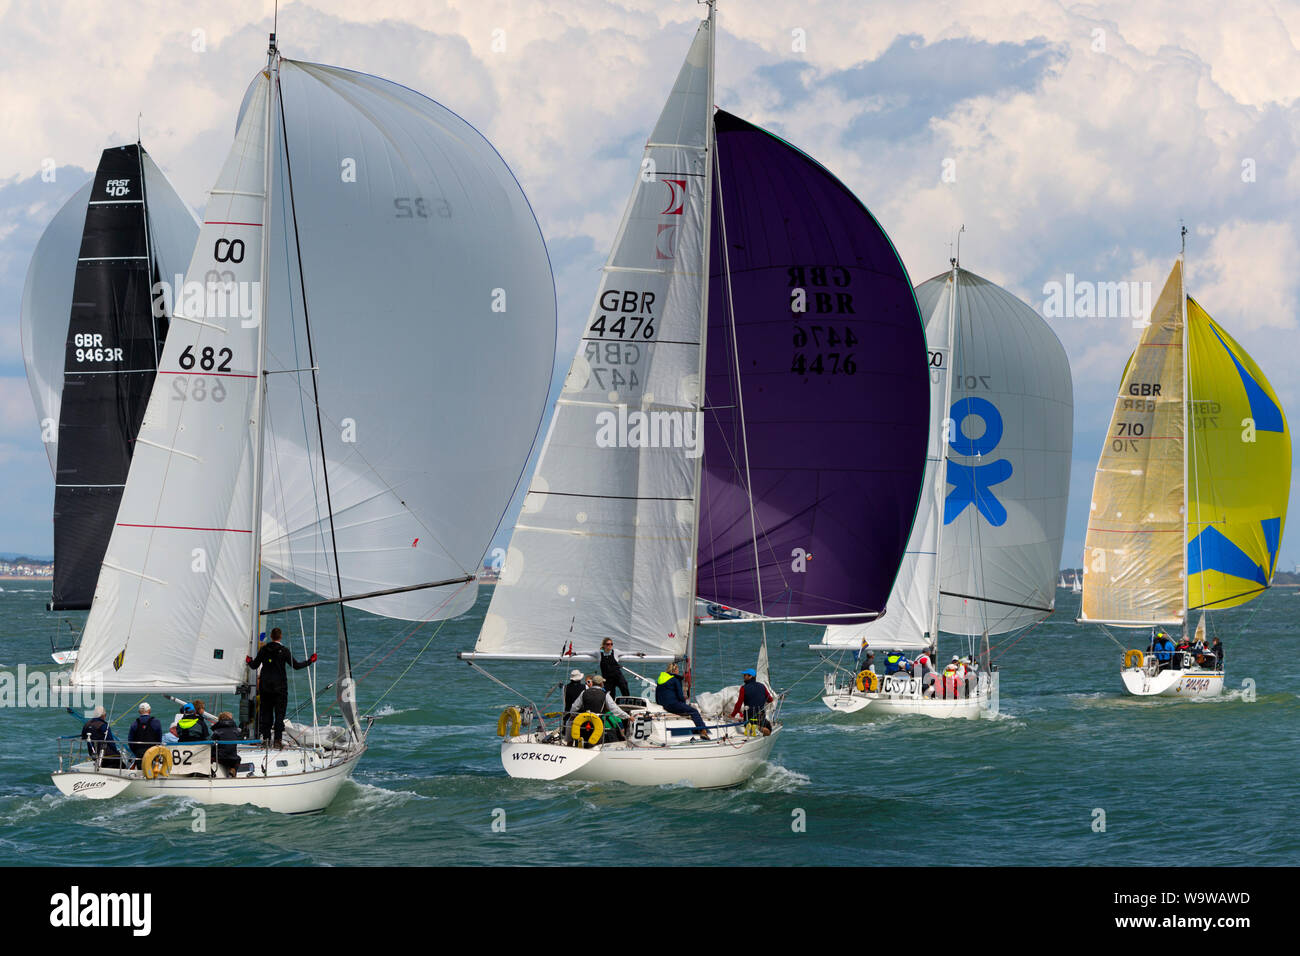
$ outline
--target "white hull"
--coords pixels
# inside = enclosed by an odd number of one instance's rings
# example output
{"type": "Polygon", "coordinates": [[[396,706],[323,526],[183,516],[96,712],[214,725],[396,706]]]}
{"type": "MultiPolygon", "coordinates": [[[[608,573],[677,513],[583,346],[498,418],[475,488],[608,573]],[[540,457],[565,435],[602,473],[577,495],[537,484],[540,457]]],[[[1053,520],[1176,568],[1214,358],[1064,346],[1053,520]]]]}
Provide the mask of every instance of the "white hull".
{"type": "Polygon", "coordinates": [[[1199,697],[1214,697],[1222,694],[1224,685],[1224,672],[1220,670],[1208,670],[1196,668],[1178,670],[1166,669],[1152,675],[1144,667],[1127,667],[1120,672],[1126,691],[1134,696],[1199,697]]]}
{"type": "Polygon", "coordinates": [[[61,665],[71,664],[76,662],[78,653],[76,649],[69,649],[71,650],[54,651],[51,656],[55,663],[61,665]]]}
{"type": "Polygon", "coordinates": [[[954,698],[928,697],[921,693],[915,680],[909,679],[897,682],[887,680],[883,682],[881,690],[875,692],[859,691],[852,686],[838,687],[828,686],[822,702],[831,710],[840,713],[853,714],[865,711],[874,714],[916,714],[942,719],[954,718],[977,719],[997,712],[999,674],[995,672],[991,675],[982,675],[978,686],[970,696],[954,698]]]}
{"type": "Polygon", "coordinates": [[[678,785],[702,789],[726,788],[741,785],[765,763],[781,730],[778,725],[769,736],[744,736],[736,723],[728,727],[709,727],[717,739],[709,740],[694,739],[668,746],[647,745],[635,746],[627,742],[602,743],[589,748],[539,741],[537,734],[525,734],[507,739],[502,743],[501,762],[510,776],[528,779],[623,783],[638,786],[678,785]]]}
{"type": "Polygon", "coordinates": [[[241,749],[241,757],[259,767],[263,760],[287,760],[295,764],[295,771],[242,776],[231,778],[219,776],[170,776],[148,780],[139,770],[97,769],[88,761],[74,766],[71,771],[52,773],[53,782],[64,795],[103,799],[120,795],[130,798],[161,796],[183,797],[206,805],[254,805],[280,813],[297,814],[322,811],[329,805],[364,753],[364,748],[349,755],[328,756],[323,759],[312,752],[290,749],[283,751],[245,751],[241,749]]]}

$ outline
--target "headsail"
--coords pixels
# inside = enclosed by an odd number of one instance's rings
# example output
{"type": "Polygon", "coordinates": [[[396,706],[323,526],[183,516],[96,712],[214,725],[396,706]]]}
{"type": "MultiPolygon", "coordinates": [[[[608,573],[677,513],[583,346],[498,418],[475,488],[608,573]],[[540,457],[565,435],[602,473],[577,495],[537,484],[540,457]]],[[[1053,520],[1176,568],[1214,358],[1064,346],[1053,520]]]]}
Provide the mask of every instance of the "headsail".
{"type": "Polygon", "coordinates": [[[576,653],[594,653],[603,637],[613,637],[623,652],[670,656],[683,653],[691,621],[696,465],[701,438],[698,431],[700,343],[707,250],[712,24],[706,20],[700,27],[645,150],[643,163],[603,274],[592,311],[564,385],[476,647],[477,654],[557,656],[571,645],[576,653]]]}
{"type": "Polygon", "coordinates": [[[135,144],[105,149],[93,180],[64,205],[43,235],[29,268],[22,309],[22,335],[29,382],[56,477],[54,518],[55,566],[51,609],[89,609],[100,566],[116,514],[136,434],[145,409],[167,327],[170,298],[151,295],[156,280],[170,284],[189,262],[198,230],[197,220],[144,149],[135,144]]]}
{"type": "Polygon", "coordinates": [[[699,544],[699,593],[702,598],[773,617],[866,620],[883,609],[912,525],[924,466],[929,407],[924,330],[905,268],[883,230],[865,206],[827,169],[788,143],[724,111],[716,112],[718,199],[713,210],[704,455],[699,544]],[[746,470],[752,489],[759,569],[757,575],[746,470]],[[742,400],[746,443],[740,439],[742,400]]]}
{"type": "Polygon", "coordinates": [[[1187,555],[1188,607],[1215,610],[1245,604],[1269,586],[1276,568],[1290,490],[1291,442],[1286,418],[1278,397],[1253,358],[1190,296],[1187,301],[1189,361],[1189,431],[1187,555]]]}
{"type": "Polygon", "coordinates": [[[1182,625],[1185,614],[1184,544],[1185,538],[1183,283],[1181,260],[1176,263],[1151,312],[1136,349],[1125,369],[1094,482],[1085,545],[1085,567],[1080,620],[1125,626],[1182,625]]]}

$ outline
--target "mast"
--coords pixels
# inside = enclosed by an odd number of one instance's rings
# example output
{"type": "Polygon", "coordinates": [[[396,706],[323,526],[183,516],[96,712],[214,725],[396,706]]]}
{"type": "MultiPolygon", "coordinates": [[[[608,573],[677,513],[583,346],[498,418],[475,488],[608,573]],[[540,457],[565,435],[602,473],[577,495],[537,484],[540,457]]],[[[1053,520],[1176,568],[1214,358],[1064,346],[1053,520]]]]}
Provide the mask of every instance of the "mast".
{"type": "Polygon", "coordinates": [[[268,61],[265,73],[269,83],[264,131],[264,189],[262,210],[261,277],[261,299],[256,366],[258,378],[254,402],[254,421],[257,432],[257,449],[253,471],[253,531],[251,543],[252,588],[250,642],[252,657],[257,655],[260,628],[262,503],[262,481],[265,447],[264,411],[267,381],[265,366],[266,330],[269,295],[268,287],[270,244],[267,234],[271,223],[272,158],[271,139],[274,105],[278,90],[278,50],[275,33],[271,33],[267,52],[268,61]]]}
{"type": "MultiPolygon", "coordinates": [[[[935,541],[935,556],[932,586],[931,614],[929,623],[932,653],[936,654],[940,626],[939,611],[942,568],[943,502],[946,485],[947,459],[947,436],[941,431],[936,465],[937,471],[932,492],[936,499],[937,529],[935,541]]],[[[949,421],[954,359],[955,333],[955,308],[958,280],[959,257],[955,254],[951,261],[952,273],[948,314],[947,347],[947,368],[945,374],[943,416],[940,429],[949,421]]]]}
{"type": "Polygon", "coordinates": [[[1183,634],[1186,638],[1188,627],[1188,588],[1190,583],[1188,571],[1188,524],[1190,516],[1188,477],[1189,479],[1189,446],[1191,438],[1189,407],[1191,402],[1190,364],[1185,283],[1185,246],[1187,230],[1185,225],[1180,224],[1179,295],[1182,328],[1183,388],[1182,404],[1183,408],[1183,509],[1182,520],[1183,542],[1182,550],[1183,582],[1181,590],[1183,634]]]}
{"type": "MultiPolygon", "coordinates": [[[[716,0],[709,0],[707,21],[709,32],[708,91],[706,111],[707,121],[704,172],[704,227],[703,250],[699,356],[697,370],[699,386],[696,423],[698,444],[703,442],[703,427],[707,354],[709,279],[709,266],[711,251],[711,215],[716,147],[716,135],[713,117],[714,109],[714,73],[716,38],[716,0]]],[[[695,611],[698,589],[699,559],[699,530],[701,510],[701,477],[704,456],[702,452],[695,458],[692,533],[692,543],[688,558],[692,562],[687,609],[688,632],[685,648],[689,674],[693,669],[696,616],[695,611]]]]}

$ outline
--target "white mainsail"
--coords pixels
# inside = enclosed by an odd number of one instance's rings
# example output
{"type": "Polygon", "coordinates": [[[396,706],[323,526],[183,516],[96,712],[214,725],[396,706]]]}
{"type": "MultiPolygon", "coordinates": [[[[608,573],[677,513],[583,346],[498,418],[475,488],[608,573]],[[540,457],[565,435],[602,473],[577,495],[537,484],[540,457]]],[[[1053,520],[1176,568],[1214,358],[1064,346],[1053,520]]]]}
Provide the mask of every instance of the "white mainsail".
{"type": "MultiPolygon", "coordinates": [[[[52,472],[57,465],[58,425],[65,371],[65,359],[75,274],[94,177],[75,192],[55,214],[37,244],[26,275],[20,314],[20,333],[28,380],[52,472]]],[[[189,265],[198,232],[198,219],[148,153],[141,151],[148,208],[149,242],[160,280],[170,285],[189,265]]]]}
{"type": "Polygon", "coordinates": [[[567,376],[476,647],[478,656],[557,656],[571,646],[575,654],[593,654],[604,636],[614,638],[623,654],[682,655],[692,626],[698,474],[701,343],[708,264],[712,23],[707,19],[700,27],[645,150],[641,170],[604,271],[590,318],[567,376]]]}
{"type": "Polygon", "coordinates": [[[174,315],[103,565],[72,680],[76,685],[102,679],[105,692],[177,690],[212,693],[233,692],[246,673],[244,663],[257,610],[253,590],[256,522],[255,467],[257,451],[262,311],[262,237],[265,208],[269,78],[259,74],[252,106],[245,115],[210,198],[186,280],[203,293],[176,297],[174,315]],[[250,315],[229,314],[228,303],[206,293],[226,281],[233,290],[252,289],[250,315]]]}

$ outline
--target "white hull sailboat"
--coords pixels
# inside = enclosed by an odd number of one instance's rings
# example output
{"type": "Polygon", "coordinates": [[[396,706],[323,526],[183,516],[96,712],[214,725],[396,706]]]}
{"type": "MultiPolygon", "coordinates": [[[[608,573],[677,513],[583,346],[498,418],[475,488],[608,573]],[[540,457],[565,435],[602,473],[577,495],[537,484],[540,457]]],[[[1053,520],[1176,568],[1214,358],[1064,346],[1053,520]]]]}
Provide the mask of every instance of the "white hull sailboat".
{"type": "Polygon", "coordinates": [[[344,604],[407,622],[436,621],[463,613],[475,601],[474,575],[513,492],[536,434],[551,370],[535,358],[550,351],[555,329],[554,285],[539,227],[515,178],[490,143],[461,118],[413,90],[367,74],[281,58],[272,34],[268,61],[245,95],[232,148],[216,182],[161,357],[72,677],[73,691],[94,688],[110,695],[206,697],[210,715],[222,710],[221,698],[236,698],[239,768],[223,769],[213,744],[160,744],[135,757],[117,734],[123,769],[100,747],[72,737],[70,746],[91,758],[64,757],[52,780],[63,793],[88,797],[172,795],[212,804],[250,804],[289,814],[324,810],[361,759],[373,721],[359,714],[344,604]],[[283,747],[269,717],[278,688],[250,664],[276,635],[298,626],[302,653],[294,672],[315,662],[317,633],[338,649],[330,716],[320,713],[315,671],[306,670],[311,724],[286,723],[283,747]],[[499,377],[497,397],[515,411],[485,437],[472,409],[475,387],[488,367],[499,377]],[[272,571],[315,599],[270,607],[272,571]],[[511,300],[509,337],[490,321],[492,287],[511,300]]]}
{"type": "Polygon", "coordinates": [[[1120,674],[1125,692],[1136,696],[1213,697],[1223,693],[1225,677],[1223,648],[1207,641],[1207,621],[1214,612],[1246,604],[1269,587],[1275,570],[1289,496],[1291,443],[1285,415],[1275,392],[1254,360],[1185,290],[1183,257],[1179,255],[1124,372],[1094,483],[1087,536],[1080,621],[1124,629],[1139,629],[1151,638],[1147,647],[1126,650],[1120,674]],[[1193,635],[1188,620],[1197,609],[1203,613],[1193,635]],[[1156,645],[1167,628],[1169,644],[1156,645]]]}
{"type": "MultiPolygon", "coordinates": [[[[253,745],[240,747],[241,768],[239,777],[228,777],[215,768],[184,776],[174,772],[150,779],[139,769],[106,768],[84,760],[51,775],[55,785],[64,795],[104,800],[116,796],[141,799],[162,796],[185,798],[204,805],[251,805],[286,814],[302,814],[322,811],[329,806],[364,754],[364,745],[337,753],[298,748],[277,749],[253,745]]],[[[178,767],[189,755],[191,763],[212,767],[207,747],[172,747],[173,767],[178,767]]]]}
{"type": "Polygon", "coordinates": [[[577,782],[615,782],[638,786],[678,785],[702,789],[717,789],[738,786],[750,778],[767,760],[781,729],[778,724],[769,736],[746,731],[746,722],[704,716],[712,739],[705,740],[695,735],[692,721],[670,714],[648,700],[620,699],[620,705],[634,715],[625,741],[607,742],[584,748],[569,745],[560,732],[519,734],[502,742],[501,764],[512,777],[577,782]]]}
{"type": "Polygon", "coordinates": [[[1052,613],[1064,532],[1072,435],[1072,384],[1067,354],[1046,322],[1024,303],[989,281],[961,268],[955,256],[950,271],[925,282],[915,290],[926,324],[929,351],[930,423],[926,478],[906,552],[882,618],[862,625],[828,625],[822,642],[810,648],[855,658],[851,666],[838,663],[825,675],[823,704],[836,713],[903,714],[972,719],[998,712],[999,666],[990,661],[989,636],[1029,628],[1052,613]],[[930,666],[879,673],[884,657],[904,657],[926,655],[930,666]],[[950,642],[958,642],[962,654],[951,656],[950,642]]]}
{"type": "Polygon", "coordinates": [[[771,621],[869,620],[877,611],[895,573],[924,464],[924,337],[905,269],[871,214],[829,171],[785,142],[713,105],[714,11],[712,2],[652,134],[581,342],[562,392],[474,652],[460,654],[473,664],[512,659],[570,665],[594,660],[604,638],[611,638],[624,662],[683,663],[683,696],[690,698],[699,600],[720,622],[721,646],[733,646],[732,634],[760,632],[748,714],[741,710],[740,685],[694,698],[704,729],[682,711],[675,678],[661,673],[655,695],[615,700],[629,716],[620,739],[573,735],[606,719],[587,711],[571,721],[534,704],[506,710],[498,726],[503,767],[512,777],[714,788],[740,785],[762,766],[783,734],[778,716],[782,695],[769,692],[766,631],[771,621]],[[869,404],[889,411],[862,417],[857,410],[869,404]]]}

